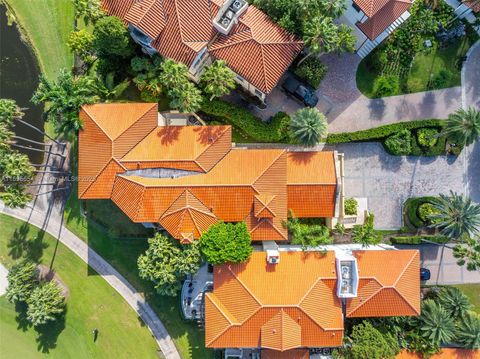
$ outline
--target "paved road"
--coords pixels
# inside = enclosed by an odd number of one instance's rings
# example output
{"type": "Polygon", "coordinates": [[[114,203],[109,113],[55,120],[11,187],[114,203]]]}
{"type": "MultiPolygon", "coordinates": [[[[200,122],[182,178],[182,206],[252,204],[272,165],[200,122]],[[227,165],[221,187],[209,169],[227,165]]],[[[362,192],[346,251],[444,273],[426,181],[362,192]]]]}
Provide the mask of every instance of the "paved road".
{"type": "Polygon", "coordinates": [[[474,283],[480,283],[480,272],[476,271],[467,271],[465,266],[458,266],[456,263],[456,259],[453,257],[452,250],[448,248],[430,244],[423,244],[418,246],[404,245],[405,246],[398,245],[397,248],[404,249],[418,249],[421,254],[421,267],[428,268],[431,272],[431,279],[425,283],[428,284],[451,284],[474,283]]]}

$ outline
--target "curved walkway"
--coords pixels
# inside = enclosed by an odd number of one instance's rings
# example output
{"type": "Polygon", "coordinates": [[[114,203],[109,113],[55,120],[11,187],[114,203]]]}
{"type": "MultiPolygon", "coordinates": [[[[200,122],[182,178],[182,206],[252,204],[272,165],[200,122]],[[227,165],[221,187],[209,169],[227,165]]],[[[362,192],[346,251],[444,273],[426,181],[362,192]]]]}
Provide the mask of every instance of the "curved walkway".
{"type": "Polygon", "coordinates": [[[125,278],[107,262],[93,250],[83,241],[66,228],[64,226],[60,227],[60,220],[54,215],[50,215],[46,222],[46,213],[32,208],[18,209],[11,209],[7,207],[0,200],[0,212],[14,217],[41,228],[56,238],[59,237],[60,242],[66,246],[77,255],[107,281],[126,301],[137,313],[148,327],[154,336],[165,358],[170,359],[180,359],[180,356],[172,340],[163,324],[150,306],[145,300],[125,278]]]}

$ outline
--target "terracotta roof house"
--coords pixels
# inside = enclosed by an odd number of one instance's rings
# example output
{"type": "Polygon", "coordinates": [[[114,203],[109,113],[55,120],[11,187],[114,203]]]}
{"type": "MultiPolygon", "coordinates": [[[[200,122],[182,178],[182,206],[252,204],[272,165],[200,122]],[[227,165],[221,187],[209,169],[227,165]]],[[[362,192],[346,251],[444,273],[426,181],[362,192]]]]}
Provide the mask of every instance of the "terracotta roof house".
{"type": "Polygon", "coordinates": [[[276,85],[279,80],[303,47],[303,43],[270,20],[268,16],[244,0],[103,0],[103,5],[108,14],[118,16],[128,25],[132,38],[149,54],[159,53],[162,57],[171,58],[188,66],[192,79],[197,81],[205,66],[218,59],[225,60],[227,64],[237,75],[236,80],[243,88],[263,101],[276,85]]]}
{"type": "Polygon", "coordinates": [[[336,347],[343,345],[344,317],[416,316],[420,314],[420,258],[418,250],[387,250],[380,248],[367,249],[330,246],[323,251],[295,251],[286,246],[280,246],[278,259],[272,263],[267,252],[255,251],[246,263],[215,266],[213,274],[213,290],[205,293],[205,336],[206,346],[212,348],[262,348],[262,358],[309,358],[307,348],[336,347]]]}
{"type": "Polygon", "coordinates": [[[334,152],[291,152],[281,149],[256,149],[236,148],[232,146],[231,126],[166,126],[161,123],[157,104],[147,103],[113,103],[81,106],[80,115],[85,127],[79,135],[78,195],[80,199],[111,199],[132,221],[147,224],[158,224],[182,242],[189,242],[197,238],[214,223],[221,220],[228,222],[246,221],[253,240],[288,240],[288,233],[283,223],[286,219],[291,209],[297,217],[333,218],[338,216],[338,170],[337,157],[334,152]]]}
{"type": "Polygon", "coordinates": [[[369,53],[410,16],[409,9],[414,0],[349,0],[347,3],[347,9],[340,19],[340,21],[349,25],[352,27],[357,38],[356,50],[361,57],[365,57],[369,53]]]}

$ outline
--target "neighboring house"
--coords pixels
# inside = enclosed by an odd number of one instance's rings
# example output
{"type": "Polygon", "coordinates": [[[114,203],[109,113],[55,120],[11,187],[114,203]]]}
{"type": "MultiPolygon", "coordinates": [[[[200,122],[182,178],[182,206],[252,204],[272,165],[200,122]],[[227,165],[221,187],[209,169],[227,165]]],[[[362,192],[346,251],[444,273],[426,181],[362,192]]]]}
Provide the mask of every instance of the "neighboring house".
{"type": "Polygon", "coordinates": [[[231,126],[164,126],[165,117],[158,114],[158,105],[153,103],[114,103],[114,104],[83,105],[79,113],[85,127],[79,134],[78,195],[80,199],[111,199],[133,222],[160,225],[174,237],[186,243],[196,239],[213,224],[218,221],[233,222],[245,221],[253,240],[288,240],[288,232],[284,225],[290,209],[298,217],[331,219],[339,216],[340,180],[340,156],[333,152],[318,152],[312,151],[292,152],[282,149],[250,149],[232,147],[231,126]]]}
{"type": "Polygon", "coordinates": [[[340,21],[352,27],[357,38],[356,49],[359,56],[364,57],[368,54],[386,38],[401,24],[410,16],[409,9],[414,0],[347,0],[347,9],[341,17],[340,21]]]}
{"type": "MultiPolygon", "coordinates": [[[[460,18],[465,19],[471,23],[476,23],[477,19],[475,15],[480,12],[480,0],[444,0],[455,10],[455,15],[460,18]]],[[[477,26],[477,31],[480,31],[480,26],[477,26]]]]}
{"type": "Polygon", "coordinates": [[[120,17],[128,26],[133,39],[149,54],[159,53],[163,57],[187,64],[192,79],[197,82],[205,66],[218,59],[225,60],[227,64],[237,75],[236,80],[244,89],[264,101],[303,47],[303,42],[278,26],[265,14],[243,0],[103,0],[103,4],[108,14],[120,17]]]}
{"type": "Polygon", "coordinates": [[[320,251],[300,251],[284,245],[277,252],[275,261],[270,260],[271,253],[255,251],[246,263],[215,266],[213,272],[213,291],[205,293],[205,345],[210,348],[228,348],[242,352],[256,349],[257,353],[261,350],[262,357],[291,358],[309,358],[309,348],[331,348],[343,346],[344,318],[403,316],[416,316],[420,314],[420,256],[418,250],[390,250],[386,247],[374,246],[363,250],[360,245],[326,246],[320,251]]]}

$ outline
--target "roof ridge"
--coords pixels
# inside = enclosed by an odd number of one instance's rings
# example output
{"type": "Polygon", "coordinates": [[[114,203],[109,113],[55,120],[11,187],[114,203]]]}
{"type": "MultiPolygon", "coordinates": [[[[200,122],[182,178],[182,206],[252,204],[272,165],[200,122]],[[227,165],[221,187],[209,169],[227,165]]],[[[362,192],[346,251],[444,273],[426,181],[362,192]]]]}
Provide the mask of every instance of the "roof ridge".
{"type": "Polygon", "coordinates": [[[410,265],[417,256],[418,254],[418,252],[414,252],[413,255],[403,269],[395,281],[392,286],[395,287],[401,278],[405,273],[407,269],[408,269],[410,265]]]}
{"type": "MultiPolygon", "coordinates": [[[[371,295],[349,313],[348,312],[347,317],[358,310],[359,309],[366,303],[375,296],[381,291],[386,288],[394,288],[390,286],[384,286],[378,281],[376,277],[368,277],[368,279],[373,280],[381,287],[371,295]]],[[[360,278],[363,279],[367,279],[365,278],[360,278]]]]}
{"type": "MultiPolygon", "coordinates": [[[[232,275],[241,285],[247,292],[255,301],[262,309],[264,306],[249,289],[231,269],[231,265],[226,266],[232,275]]],[[[251,316],[250,317],[245,319],[244,322],[250,318],[251,316]]],[[[254,314],[253,312],[252,316],[254,314]]]]}
{"type": "MultiPolygon", "coordinates": [[[[218,42],[215,42],[212,44],[213,50],[214,51],[228,47],[233,46],[246,42],[250,41],[254,41],[257,42],[252,38],[254,37],[250,37],[245,39],[233,42],[227,42],[227,40],[224,44],[218,45],[217,46],[218,42]]],[[[241,34],[245,32],[250,31],[250,35],[251,33],[251,29],[240,32],[239,32],[235,34],[231,36],[233,36],[237,34],[241,34]]]]}
{"type": "MultiPolygon", "coordinates": [[[[213,298],[214,297],[216,298],[216,295],[212,292],[208,293],[206,293],[205,297],[209,300],[227,321],[232,326],[237,325],[231,321],[228,315],[225,314],[224,310],[220,308],[220,303],[218,303],[216,299],[213,298]]],[[[205,344],[209,345],[211,344],[227,331],[230,328],[227,325],[224,329],[213,338],[212,338],[210,342],[205,344]]],[[[230,313],[232,317],[236,319],[234,315],[230,313]]],[[[224,309],[228,311],[227,307],[224,309]]]]}
{"type": "Polygon", "coordinates": [[[107,161],[107,162],[96,175],[95,178],[95,180],[91,182],[90,183],[82,192],[83,193],[79,193],[78,197],[80,197],[84,195],[87,191],[96,181],[97,177],[101,175],[106,168],[114,159],[113,156],[111,159],[107,161]]]}
{"type": "Polygon", "coordinates": [[[253,182],[252,185],[251,185],[258,194],[263,193],[255,187],[255,185],[259,180],[277,161],[282,155],[286,153],[286,151],[284,148],[274,159],[260,174],[253,182]]]}
{"type": "MultiPolygon", "coordinates": [[[[136,144],[131,147],[119,160],[121,161],[141,142],[154,131],[158,129],[160,127],[158,126],[157,126],[147,133],[140,139],[136,142],[136,144]]],[[[122,161],[124,162],[148,162],[148,161],[128,160],[122,161]]],[[[114,145],[114,143],[113,142],[112,145],[112,149],[114,145]]],[[[153,162],[154,161],[149,161],[151,162],[153,162]]],[[[129,129],[131,126],[128,128],[129,129]]],[[[112,153],[113,155],[113,152],[112,153]]]]}
{"type": "Polygon", "coordinates": [[[113,141],[114,141],[105,130],[102,126],[99,125],[97,121],[95,121],[95,120],[90,112],[86,110],[85,106],[93,106],[94,104],[90,105],[82,105],[81,108],[88,116],[93,123],[112,141],[112,156],[113,154],[113,141]]]}
{"type": "Polygon", "coordinates": [[[143,199],[145,195],[146,189],[144,186],[142,189],[142,193],[139,199],[136,211],[135,212],[135,220],[138,216],[140,211],[141,206],[140,203],[143,203],[143,199]]]}
{"type": "MultiPolygon", "coordinates": [[[[224,128],[220,135],[218,135],[218,138],[209,146],[203,149],[200,153],[195,159],[194,161],[195,161],[209,149],[210,149],[210,147],[223,137],[229,128],[231,129],[231,125],[225,125],[223,126],[209,126],[212,127],[224,127],[224,128]]],[[[227,153],[231,151],[229,149],[229,151],[227,153]]],[[[199,164],[199,166],[203,167],[199,164]]],[[[218,163],[221,159],[217,162],[218,163]]]]}

